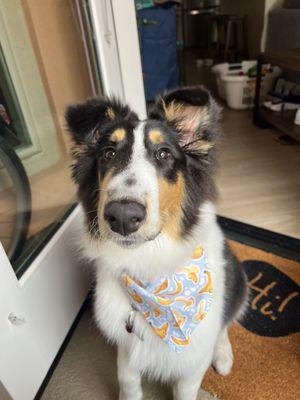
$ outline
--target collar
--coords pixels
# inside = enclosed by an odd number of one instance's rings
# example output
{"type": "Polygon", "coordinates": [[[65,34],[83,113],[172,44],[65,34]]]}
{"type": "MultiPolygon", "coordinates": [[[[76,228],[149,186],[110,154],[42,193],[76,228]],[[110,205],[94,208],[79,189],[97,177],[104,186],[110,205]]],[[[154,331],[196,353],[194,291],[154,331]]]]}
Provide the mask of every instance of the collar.
{"type": "Polygon", "coordinates": [[[133,278],[126,274],[123,275],[123,281],[127,292],[131,302],[132,308],[140,312],[157,335],[176,352],[179,353],[189,345],[193,331],[206,316],[210,308],[212,300],[212,276],[202,247],[198,246],[195,250],[191,259],[178,269],[171,275],[166,275],[155,280],[148,282],[133,278]]]}

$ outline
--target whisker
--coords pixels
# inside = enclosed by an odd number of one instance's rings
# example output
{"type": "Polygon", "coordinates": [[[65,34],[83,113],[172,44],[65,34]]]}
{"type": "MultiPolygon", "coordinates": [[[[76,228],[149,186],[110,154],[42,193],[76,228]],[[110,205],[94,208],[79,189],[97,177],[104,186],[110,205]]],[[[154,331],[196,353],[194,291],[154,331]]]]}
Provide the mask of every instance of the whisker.
{"type": "Polygon", "coordinates": [[[87,212],[85,212],[85,214],[89,214],[95,212],[97,212],[97,209],[92,210],[87,212]]]}
{"type": "Polygon", "coordinates": [[[97,188],[99,189],[95,189],[94,192],[101,192],[102,191],[107,193],[109,191],[105,189],[97,188]]]}

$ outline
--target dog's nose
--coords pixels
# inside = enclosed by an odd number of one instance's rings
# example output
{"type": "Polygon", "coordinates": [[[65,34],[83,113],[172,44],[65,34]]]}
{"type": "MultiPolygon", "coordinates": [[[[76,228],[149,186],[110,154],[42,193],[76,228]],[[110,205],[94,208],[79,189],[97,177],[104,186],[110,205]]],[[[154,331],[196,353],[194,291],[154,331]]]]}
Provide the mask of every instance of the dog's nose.
{"type": "Polygon", "coordinates": [[[105,206],[104,213],[104,218],[108,223],[113,231],[118,233],[124,236],[126,236],[138,230],[146,215],[146,211],[144,206],[134,201],[111,201],[105,206]]]}

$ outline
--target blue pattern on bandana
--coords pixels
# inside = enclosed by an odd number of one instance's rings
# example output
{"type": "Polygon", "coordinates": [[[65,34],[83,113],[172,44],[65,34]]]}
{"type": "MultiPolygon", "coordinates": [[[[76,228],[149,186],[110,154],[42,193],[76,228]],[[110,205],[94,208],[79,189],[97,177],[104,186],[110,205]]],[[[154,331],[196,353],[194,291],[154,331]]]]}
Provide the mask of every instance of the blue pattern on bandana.
{"type": "Polygon", "coordinates": [[[192,259],[187,262],[184,267],[179,268],[176,272],[171,275],[164,276],[154,281],[148,282],[143,282],[126,275],[123,278],[133,308],[142,313],[145,318],[156,334],[175,351],[179,353],[189,345],[192,333],[198,325],[206,316],[210,308],[212,300],[212,279],[205,255],[201,246],[198,246],[193,255],[192,259]]]}

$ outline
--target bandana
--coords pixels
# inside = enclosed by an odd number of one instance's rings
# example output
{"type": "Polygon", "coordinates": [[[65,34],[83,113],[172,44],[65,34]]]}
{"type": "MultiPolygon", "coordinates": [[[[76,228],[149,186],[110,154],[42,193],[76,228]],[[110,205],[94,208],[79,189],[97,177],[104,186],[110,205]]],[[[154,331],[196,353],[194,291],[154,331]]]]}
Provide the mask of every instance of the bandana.
{"type": "Polygon", "coordinates": [[[197,246],[191,259],[171,275],[167,275],[153,281],[147,282],[136,279],[124,274],[123,280],[133,308],[141,313],[157,335],[176,352],[179,353],[189,345],[192,333],[199,323],[204,319],[210,308],[212,300],[212,279],[211,275],[204,252],[201,246],[197,246]]]}

